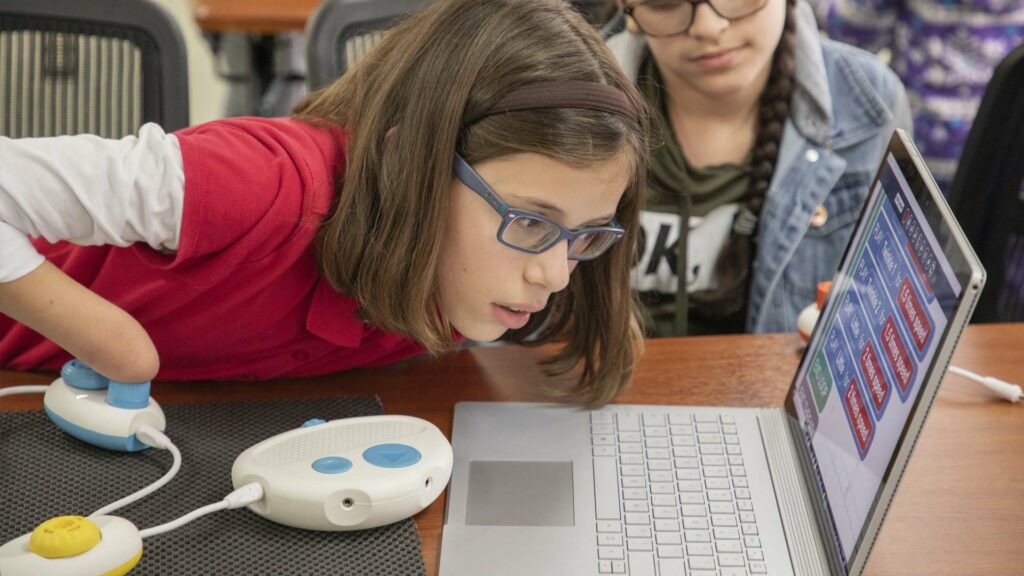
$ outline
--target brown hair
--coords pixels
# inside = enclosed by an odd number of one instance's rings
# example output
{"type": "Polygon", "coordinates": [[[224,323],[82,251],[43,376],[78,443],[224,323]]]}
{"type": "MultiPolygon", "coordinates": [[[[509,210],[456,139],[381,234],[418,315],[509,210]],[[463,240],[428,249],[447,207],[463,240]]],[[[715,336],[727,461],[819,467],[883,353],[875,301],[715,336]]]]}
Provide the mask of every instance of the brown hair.
{"type": "Polygon", "coordinates": [[[559,0],[443,0],[405,18],[367,55],[329,87],[310,95],[296,109],[297,116],[308,123],[342,125],[349,135],[344,176],[336,180],[335,206],[316,238],[322,272],[336,290],[358,300],[364,320],[383,329],[408,335],[435,353],[453,347],[452,326],[437,313],[440,272],[456,151],[471,164],[521,152],[542,154],[574,166],[592,165],[625,154],[631,162],[633,174],[615,216],[626,230],[625,238],[599,259],[578,265],[567,289],[553,296],[546,310],[533,315],[528,325],[508,335],[509,341],[538,344],[554,340],[565,341],[564,347],[544,362],[547,374],[554,376],[580,367],[579,379],[566,396],[589,403],[608,402],[626,387],[642,347],[635,301],[628,284],[630,259],[636,239],[648,153],[648,116],[641,96],[616,66],[613,57],[587,23],[559,0]],[[638,123],[608,112],[569,108],[518,111],[488,116],[466,127],[466,119],[479,117],[514,89],[529,84],[555,80],[597,81],[621,89],[642,118],[638,123]]]}

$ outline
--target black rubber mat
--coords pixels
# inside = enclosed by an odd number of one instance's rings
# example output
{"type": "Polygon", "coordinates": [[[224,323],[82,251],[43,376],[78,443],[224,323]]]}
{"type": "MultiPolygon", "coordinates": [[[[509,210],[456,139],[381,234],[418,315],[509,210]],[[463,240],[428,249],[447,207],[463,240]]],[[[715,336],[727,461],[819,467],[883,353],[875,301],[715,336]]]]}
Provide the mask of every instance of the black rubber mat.
{"type": "MultiPolygon", "coordinates": [[[[301,530],[275,524],[243,508],[212,513],[176,530],[145,539],[142,559],[130,575],[343,575],[380,576],[425,574],[415,522],[410,519],[380,528],[353,532],[320,532],[301,530]]],[[[89,514],[159,479],[172,465],[169,452],[153,449],[133,454],[112,452],[91,446],[60,431],[43,412],[0,413],[0,545],[34,529],[36,525],[53,516],[89,514]]],[[[182,453],[182,467],[175,479],[155,493],[111,514],[127,518],[141,529],[163,524],[202,506],[219,501],[232,490],[230,471],[235,457],[249,446],[279,433],[298,427],[310,418],[334,419],[384,413],[378,400],[369,396],[322,399],[162,406],[168,422],[166,432],[182,453]]]]}

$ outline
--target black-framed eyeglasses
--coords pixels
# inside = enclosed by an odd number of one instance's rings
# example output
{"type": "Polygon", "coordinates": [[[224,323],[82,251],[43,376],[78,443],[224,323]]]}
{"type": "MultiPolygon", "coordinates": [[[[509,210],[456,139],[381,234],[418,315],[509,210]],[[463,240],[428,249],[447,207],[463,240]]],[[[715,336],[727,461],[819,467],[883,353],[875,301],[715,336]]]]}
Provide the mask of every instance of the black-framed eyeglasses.
{"type": "Polygon", "coordinates": [[[582,227],[575,230],[567,229],[557,222],[543,215],[526,210],[511,207],[502,201],[484,180],[460,155],[455,154],[454,170],[460,181],[486,201],[503,218],[497,233],[497,240],[507,246],[526,253],[537,254],[548,250],[563,240],[568,240],[568,256],[569,260],[584,261],[592,260],[602,255],[624,235],[625,230],[613,219],[605,226],[582,227]]]}
{"type": "Polygon", "coordinates": [[[705,3],[718,15],[730,21],[748,16],[764,8],[769,0],[641,0],[625,3],[622,10],[624,14],[632,19],[644,34],[655,37],[682,34],[688,32],[693,23],[696,11],[698,5],[705,3]]]}

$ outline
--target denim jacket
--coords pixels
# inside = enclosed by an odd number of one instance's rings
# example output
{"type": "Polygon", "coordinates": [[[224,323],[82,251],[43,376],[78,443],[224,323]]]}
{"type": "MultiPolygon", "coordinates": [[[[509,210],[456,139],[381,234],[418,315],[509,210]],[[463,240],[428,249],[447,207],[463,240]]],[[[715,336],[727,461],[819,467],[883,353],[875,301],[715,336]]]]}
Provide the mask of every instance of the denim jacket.
{"type": "MultiPolygon", "coordinates": [[[[816,284],[834,278],[870,185],[895,127],[912,131],[912,120],[905,89],[896,75],[872,55],[857,48],[820,38],[811,7],[801,1],[798,10],[795,74],[790,117],[785,126],[775,170],[761,214],[747,307],[746,330],[751,333],[795,331],[798,312],[816,300],[816,284]]],[[[644,36],[622,31],[607,41],[623,69],[635,81],[647,50],[644,36]]]]}

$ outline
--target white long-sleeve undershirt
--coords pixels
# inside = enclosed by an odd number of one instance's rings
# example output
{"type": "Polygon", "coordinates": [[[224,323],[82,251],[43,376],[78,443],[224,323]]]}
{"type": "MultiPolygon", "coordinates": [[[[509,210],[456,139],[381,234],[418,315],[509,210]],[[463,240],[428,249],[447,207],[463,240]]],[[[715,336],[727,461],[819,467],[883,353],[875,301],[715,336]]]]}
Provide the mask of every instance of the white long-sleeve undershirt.
{"type": "Polygon", "coordinates": [[[175,251],[178,246],[182,220],[184,193],[184,170],[179,142],[173,134],[167,134],[157,124],[145,124],[137,135],[115,140],[86,135],[25,139],[0,138],[0,282],[10,282],[28,274],[44,261],[28,239],[41,237],[51,242],[63,240],[82,245],[129,245],[141,241],[160,251],[175,251]]]}

